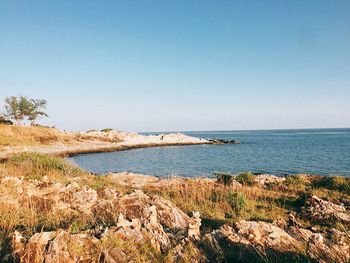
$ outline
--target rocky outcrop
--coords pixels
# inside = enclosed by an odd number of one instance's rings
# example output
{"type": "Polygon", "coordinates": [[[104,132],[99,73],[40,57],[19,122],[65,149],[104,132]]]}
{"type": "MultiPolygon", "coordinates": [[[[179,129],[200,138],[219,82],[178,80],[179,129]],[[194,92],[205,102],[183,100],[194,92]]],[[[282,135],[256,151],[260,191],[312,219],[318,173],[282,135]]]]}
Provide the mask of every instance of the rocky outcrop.
{"type": "Polygon", "coordinates": [[[193,216],[190,218],[189,222],[188,233],[188,237],[196,239],[199,239],[200,237],[200,230],[201,222],[200,213],[198,212],[193,212],[193,216]]]}
{"type": "Polygon", "coordinates": [[[350,259],[350,234],[334,229],[332,229],[325,233],[313,232],[304,228],[292,226],[285,222],[279,224],[285,226],[285,230],[275,223],[249,221],[241,220],[232,227],[225,225],[219,229],[207,235],[203,238],[206,242],[207,246],[211,247],[211,252],[215,257],[227,262],[292,262],[312,262],[312,261],[325,263],[334,262],[340,262],[347,263],[350,259]]]}
{"type": "Polygon", "coordinates": [[[283,182],[287,179],[284,177],[267,174],[259,174],[254,177],[254,182],[258,183],[259,185],[266,186],[270,184],[278,184],[283,182]]]}
{"type": "Polygon", "coordinates": [[[157,186],[161,183],[161,179],[154,176],[124,172],[120,172],[118,173],[111,173],[107,175],[106,176],[112,181],[124,186],[126,186],[134,188],[141,188],[147,186],[157,186]]]}
{"type": "Polygon", "coordinates": [[[209,142],[213,144],[240,144],[240,141],[236,140],[232,140],[218,139],[208,139],[209,142]]]}
{"type": "MultiPolygon", "coordinates": [[[[161,187],[170,187],[183,186],[187,184],[185,183],[192,182],[199,187],[206,185],[214,185],[217,180],[210,178],[187,178],[175,176],[171,177],[157,177],[148,175],[138,174],[126,172],[120,172],[118,173],[111,173],[105,176],[111,181],[123,186],[140,189],[149,187],[153,189],[161,187]]],[[[234,181],[235,185],[242,186],[238,182],[234,181]]]]}
{"type": "MultiPolygon", "coordinates": [[[[32,214],[52,217],[51,221],[66,219],[67,221],[58,222],[54,227],[46,225],[40,228],[30,235],[20,227],[13,234],[11,243],[14,257],[20,262],[143,262],[154,262],[159,258],[172,259],[168,262],[281,262],[285,261],[318,262],[326,263],[333,262],[350,262],[350,237],[348,233],[332,228],[325,230],[310,228],[306,229],[298,218],[306,214],[290,214],[288,223],[282,219],[276,220],[272,223],[268,222],[239,220],[232,225],[226,224],[213,231],[201,228],[202,221],[199,212],[193,212],[191,218],[169,201],[157,195],[151,195],[138,189],[124,193],[105,186],[88,187],[80,184],[82,179],[76,178],[69,183],[50,182],[47,178],[41,181],[33,179],[14,177],[4,175],[0,179],[0,204],[24,212],[21,216],[29,215],[29,220],[33,220],[32,214]]],[[[303,213],[308,213],[316,221],[336,218],[340,222],[347,222],[348,210],[343,206],[313,196],[307,200],[303,213]]],[[[199,181],[199,185],[208,183],[216,184],[212,181],[199,181]]],[[[150,184],[154,183],[151,177],[150,184]]],[[[177,179],[173,182],[180,183],[177,179]]],[[[19,227],[22,221],[18,221],[19,227]]]]}
{"type": "MultiPolygon", "coordinates": [[[[140,148],[160,146],[208,144],[212,143],[205,139],[190,136],[180,133],[175,133],[155,135],[144,135],[132,132],[125,132],[113,130],[101,131],[79,132],[64,132],[47,128],[47,133],[52,132],[56,140],[51,141],[48,143],[39,143],[35,145],[18,145],[4,146],[0,145],[0,159],[7,159],[17,153],[24,152],[33,152],[57,155],[72,155],[81,153],[100,152],[118,151],[136,148],[140,148]]],[[[14,139],[16,142],[16,133],[10,133],[9,137],[14,139]]],[[[36,139],[40,142],[44,135],[43,133],[36,139]]],[[[17,131],[18,135],[21,135],[21,131],[17,131]]],[[[16,128],[21,129],[21,127],[16,128]]]]}
{"type": "Polygon", "coordinates": [[[322,199],[314,195],[306,200],[305,205],[303,209],[303,215],[308,218],[315,222],[322,223],[320,224],[338,222],[344,224],[350,225],[350,212],[346,209],[344,205],[338,205],[328,201],[322,199]]]}
{"type": "Polygon", "coordinates": [[[12,239],[13,254],[21,262],[126,262],[134,260],[134,257],[145,257],[145,259],[155,257],[157,253],[165,253],[176,247],[180,252],[182,248],[178,247],[182,240],[187,239],[188,225],[192,222],[186,214],[170,202],[158,196],[149,196],[138,189],[127,194],[121,194],[117,191],[109,188],[94,189],[89,187],[83,187],[74,182],[67,185],[50,182],[46,183],[34,180],[26,180],[14,177],[3,177],[0,182],[0,203],[19,207],[26,206],[33,211],[42,212],[58,217],[63,215],[78,216],[73,223],[93,219],[91,227],[80,229],[60,229],[53,231],[36,233],[28,239],[24,238],[20,232],[15,232],[12,239]],[[152,255],[142,249],[147,244],[152,247],[152,255]]]}
{"type": "Polygon", "coordinates": [[[292,227],[287,230],[293,237],[299,240],[305,244],[306,254],[311,258],[323,263],[336,262],[343,262],[345,263],[350,261],[350,234],[337,230],[333,228],[328,230],[323,233],[315,232],[306,229],[300,228],[292,227]]]}
{"type": "MultiPolygon", "coordinates": [[[[284,257],[296,258],[302,257],[302,246],[303,244],[292,237],[282,229],[270,223],[250,221],[243,220],[238,222],[232,227],[226,225],[210,234],[211,240],[215,240],[220,246],[221,257],[225,258],[227,262],[231,262],[235,259],[235,262],[272,262],[277,256],[280,260],[284,257]]],[[[217,245],[212,246],[217,248],[217,245]]]]}

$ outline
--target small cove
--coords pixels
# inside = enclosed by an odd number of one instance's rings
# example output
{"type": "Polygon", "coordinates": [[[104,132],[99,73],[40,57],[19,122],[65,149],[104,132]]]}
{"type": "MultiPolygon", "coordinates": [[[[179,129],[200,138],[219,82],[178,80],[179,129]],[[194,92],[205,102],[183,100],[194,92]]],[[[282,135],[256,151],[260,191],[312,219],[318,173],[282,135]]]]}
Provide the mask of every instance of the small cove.
{"type": "Polygon", "coordinates": [[[214,171],[236,173],[244,171],[281,175],[299,173],[307,173],[325,175],[341,175],[350,176],[350,129],[302,129],[298,130],[275,130],[253,131],[222,131],[200,132],[183,132],[189,135],[204,138],[217,138],[229,140],[238,139],[242,144],[234,145],[207,145],[173,146],[135,149],[117,152],[97,153],[76,155],[69,158],[79,166],[86,170],[100,174],[124,171],[161,176],[177,175],[187,177],[210,176],[214,171]]]}

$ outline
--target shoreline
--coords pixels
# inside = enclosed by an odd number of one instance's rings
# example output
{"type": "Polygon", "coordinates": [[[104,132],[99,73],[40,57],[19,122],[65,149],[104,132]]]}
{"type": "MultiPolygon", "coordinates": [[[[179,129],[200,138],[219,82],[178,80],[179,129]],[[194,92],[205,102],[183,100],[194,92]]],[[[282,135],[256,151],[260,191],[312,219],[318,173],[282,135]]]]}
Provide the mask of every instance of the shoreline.
{"type": "Polygon", "coordinates": [[[112,130],[105,132],[100,131],[86,132],[64,132],[49,128],[5,126],[0,129],[0,136],[6,139],[16,141],[12,144],[0,144],[0,161],[6,161],[14,155],[23,152],[34,152],[48,154],[55,156],[74,156],[80,154],[109,152],[122,151],[133,149],[142,148],[173,146],[204,145],[202,144],[221,144],[224,142],[216,141],[212,141],[185,135],[181,133],[175,133],[155,135],[142,135],[135,133],[112,130]],[[16,142],[17,137],[22,136],[20,143],[16,142]],[[32,136],[31,141],[26,140],[32,136]]]}
{"type": "MultiPolygon", "coordinates": [[[[35,147],[37,146],[30,147],[26,146],[25,148],[21,149],[13,149],[6,151],[0,151],[0,160],[1,162],[5,161],[9,159],[14,155],[25,152],[32,152],[43,153],[55,156],[62,157],[70,157],[84,154],[97,153],[112,152],[125,151],[135,149],[149,148],[158,147],[181,146],[202,145],[210,145],[214,143],[208,142],[203,142],[199,143],[193,142],[188,142],[186,143],[164,143],[156,144],[158,143],[146,144],[124,145],[120,144],[110,145],[94,145],[90,147],[84,148],[80,148],[80,145],[76,146],[71,146],[70,149],[54,149],[58,146],[48,147],[35,147]]],[[[69,147],[68,145],[63,147],[69,147]]]]}
{"type": "Polygon", "coordinates": [[[234,175],[218,172],[215,178],[188,178],[180,176],[164,177],[133,173],[110,173],[100,176],[83,170],[67,160],[52,155],[70,155],[96,152],[119,151],[138,148],[189,145],[218,144],[210,141],[180,134],[164,134],[156,136],[145,136],[132,133],[116,132],[64,133],[50,129],[38,136],[43,142],[35,141],[26,134],[19,138],[20,132],[11,135],[17,144],[1,148],[0,154],[12,154],[31,151],[0,164],[0,214],[5,216],[0,225],[3,236],[0,240],[5,246],[5,253],[0,254],[0,260],[14,256],[24,263],[30,254],[30,262],[47,260],[60,257],[64,253],[70,261],[75,262],[82,259],[92,262],[103,262],[106,254],[112,261],[127,262],[130,256],[144,257],[145,253],[142,247],[148,246],[158,253],[141,262],[168,262],[156,260],[159,255],[170,258],[185,258],[195,262],[218,262],[217,257],[231,262],[240,257],[247,259],[258,258],[254,262],[261,262],[260,257],[266,253],[267,261],[275,262],[267,255],[277,255],[288,260],[292,258],[299,262],[349,262],[350,232],[350,178],[317,176],[302,174],[281,177],[268,174],[257,175],[247,172],[234,175]],[[197,255],[197,260],[187,257],[182,250],[197,255]],[[55,131],[55,137],[46,134],[55,131]]]}

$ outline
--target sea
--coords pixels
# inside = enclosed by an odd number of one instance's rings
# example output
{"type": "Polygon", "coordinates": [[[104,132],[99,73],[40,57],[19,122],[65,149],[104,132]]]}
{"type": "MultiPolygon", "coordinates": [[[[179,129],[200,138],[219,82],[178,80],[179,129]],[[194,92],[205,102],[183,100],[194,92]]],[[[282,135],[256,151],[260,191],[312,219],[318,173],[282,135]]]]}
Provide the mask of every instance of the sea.
{"type": "MultiPolygon", "coordinates": [[[[88,171],[101,175],[111,172],[120,172],[124,171],[164,177],[171,176],[198,177],[210,177],[216,172],[220,172],[236,174],[242,172],[264,173],[284,176],[285,175],[301,173],[331,176],[338,175],[350,176],[350,127],[340,129],[309,129],[275,130],[219,131],[182,132],[188,135],[203,138],[233,140],[239,140],[241,144],[209,145],[174,146],[135,149],[116,152],[81,154],[68,158],[80,167],[88,171]]],[[[148,134],[161,134],[157,132],[148,134]]]]}

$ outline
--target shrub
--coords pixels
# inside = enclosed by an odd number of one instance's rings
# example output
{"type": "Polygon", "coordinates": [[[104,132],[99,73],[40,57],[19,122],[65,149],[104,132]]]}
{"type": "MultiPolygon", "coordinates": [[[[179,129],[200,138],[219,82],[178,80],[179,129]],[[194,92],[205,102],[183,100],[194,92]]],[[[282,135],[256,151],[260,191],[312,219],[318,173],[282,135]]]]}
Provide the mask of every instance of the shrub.
{"type": "Polygon", "coordinates": [[[299,175],[290,175],[286,177],[285,184],[288,186],[300,186],[305,184],[305,180],[299,175]]]}
{"type": "Polygon", "coordinates": [[[111,128],[104,128],[106,129],[102,129],[101,132],[106,132],[106,133],[114,130],[111,128]]]}
{"type": "Polygon", "coordinates": [[[305,205],[306,201],[311,198],[311,197],[313,194],[312,189],[310,192],[310,190],[306,192],[302,192],[296,200],[295,199],[294,205],[298,208],[299,208],[305,205]]]}
{"type": "Polygon", "coordinates": [[[232,184],[233,176],[233,175],[226,173],[215,173],[212,175],[216,176],[217,180],[217,182],[223,184],[227,186],[232,184]]]}
{"type": "Polygon", "coordinates": [[[11,125],[13,125],[13,122],[7,119],[3,116],[0,115],[0,124],[11,125]]]}
{"type": "Polygon", "coordinates": [[[235,177],[236,181],[242,184],[242,185],[246,185],[250,186],[254,185],[254,178],[255,178],[253,174],[250,172],[243,172],[245,173],[241,173],[235,177]]]}
{"type": "Polygon", "coordinates": [[[215,203],[218,202],[222,201],[224,198],[223,199],[223,195],[222,191],[220,191],[213,189],[210,196],[210,200],[215,203]]]}
{"type": "Polygon", "coordinates": [[[344,192],[345,193],[350,194],[350,178],[348,178],[341,176],[332,176],[330,177],[325,177],[321,180],[315,183],[314,187],[323,187],[332,190],[336,190],[340,192],[344,192]]]}
{"type": "Polygon", "coordinates": [[[77,234],[90,228],[93,226],[90,222],[85,222],[78,220],[77,220],[73,222],[72,223],[69,228],[70,233],[75,234],[77,234]]]}
{"type": "Polygon", "coordinates": [[[19,168],[22,173],[22,175],[29,176],[41,177],[50,174],[50,172],[58,172],[63,175],[68,175],[75,176],[83,173],[83,171],[61,158],[51,156],[44,154],[28,152],[24,152],[17,155],[13,157],[6,163],[7,167],[19,168]]]}
{"type": "Polygon", "coordinates": [[[227,193],[227,201],[233,210],[239,215],[243,209],[245,205],[246,201],[245,197],[243,193],[231,191],[227,193]]]}

